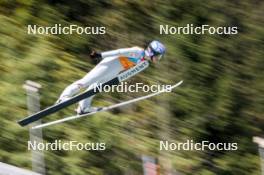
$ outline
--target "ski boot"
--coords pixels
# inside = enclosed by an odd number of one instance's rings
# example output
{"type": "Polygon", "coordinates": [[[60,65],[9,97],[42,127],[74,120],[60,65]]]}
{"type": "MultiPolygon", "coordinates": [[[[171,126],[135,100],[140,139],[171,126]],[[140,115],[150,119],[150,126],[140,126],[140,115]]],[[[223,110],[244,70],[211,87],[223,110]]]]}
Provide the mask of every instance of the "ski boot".
{"type": "Polygon", "coordinates": [[[81,108],[79,105],[78,107],[75,111],[77,112],[77,115],[81,115],[94,112],[99,111],[101,111],[99,110],[103,108],[99,107],[90,107],[85,109],[81,109],[81,108]]]}

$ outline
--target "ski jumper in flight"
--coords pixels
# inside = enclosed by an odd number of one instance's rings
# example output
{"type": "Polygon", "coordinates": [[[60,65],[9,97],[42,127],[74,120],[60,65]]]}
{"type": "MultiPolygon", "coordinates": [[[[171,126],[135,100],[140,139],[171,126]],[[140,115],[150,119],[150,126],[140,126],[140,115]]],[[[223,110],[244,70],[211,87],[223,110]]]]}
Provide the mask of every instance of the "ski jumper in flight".
{"type": "MultiPolygon", "coordinates": [[[[103,52],[99,53],[94,51],[89,56],[94,59],[102,59],[94,68],[81,79],[76,81],[67,87],[65,89],[60,96],[56,103],[60,103],[69,99],[73,96],[81,92],[81,90],[85,89],[89,90],[101,83],[104,83],[116,77],[119,73],[123,71],[131,68],[135,66],[143,61],[147,60],[154,63],[158,61],[162,58],[165,53],[165,46],[158,41],[154,40],[155,41],[150,42],[146,49],[138,47],[125,48],[116,50],[103,52]]],[[[78,108],[76,110],[77,114],[81,115],[82,114],[92,112],[97,108],[91,107],[91,103],[94,96],[93,96],[79,102],[78,108]]]]}

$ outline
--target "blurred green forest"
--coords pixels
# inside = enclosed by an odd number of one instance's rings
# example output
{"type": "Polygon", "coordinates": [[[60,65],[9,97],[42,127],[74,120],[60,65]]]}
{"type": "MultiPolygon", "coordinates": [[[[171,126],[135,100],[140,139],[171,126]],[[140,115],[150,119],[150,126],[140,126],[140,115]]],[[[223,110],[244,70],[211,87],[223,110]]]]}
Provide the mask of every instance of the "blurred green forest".
{"type": "MultiPolygon", "coordinates": [[[[73,1],[53,0],[0,0],[0,119],[0,161],[29,169],[31,169],[31,153],[26,149],[29,138],[28,129],[21,127],[15,122],[27,115],[26,94],[22,86],[26,80],[32,80],[41,84],[41,109],[52,105],[66,86],[79,79],[95,66],[89,58],[89,52],[93,49],[101,51],[134,46],[144,46],[150,40],[157,39],[163,42],[167,48],[166,56],[159,64],[153,65],[147,70],[130,80],[129,83],[142,82],[149,84],[172,84],[182,79],[185,83],[172,93],[163,95],[113,111],[100,113],[90,118],[85,118],[43,129],[44,140],[50,142],[59,139],[66,141],[73,140],[80,142],[106,142],[107,151],[45,151],[47,174],[58,175],[90,175],[105,174],[109,175],[128,174],[142,174],[142,166],[141,155],[151,155],[159,160],[161,173],[215,175],[260,175],[260,165],[257,147],[252,141],[252,137],[256,135],[263,136],[264,124],[264,78],[263,74],[264,64],[264,1],[258,0],[225,0],[221,1],[189,0],[142,1],[100,0],[77,0],[73,1]],[[159,151],[159,140],[166,140],[176,142],[185,141],[190,138],[197,142],[204,140],[212,142],[238,142],[238,151],[159,151]],[[40,26],[51,26],[58,23],[65,25],[76,24],[80,26],[106,26],[106,35],[27,35],[27,24],[36,24],[40,26]],[[238,26],[238,35],[159,35],[160,24],[179,26],[208,24],[214,26],[238,26]]],[[[93,100],[95,105],[102,106],[138,96],[143,94],[101,94],[93,100]]],[[[45,122],[68,116],[74,113],[73,106],[46,118],[45,122]]]]}

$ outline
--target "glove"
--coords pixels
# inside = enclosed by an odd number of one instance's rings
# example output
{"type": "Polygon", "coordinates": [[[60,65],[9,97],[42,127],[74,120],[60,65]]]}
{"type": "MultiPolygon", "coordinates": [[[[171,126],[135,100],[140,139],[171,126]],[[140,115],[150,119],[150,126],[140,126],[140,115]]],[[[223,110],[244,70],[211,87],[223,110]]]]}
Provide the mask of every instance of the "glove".
{"type": "Polygon", "coordinates": [[[98,58],[101,59],[102,57],[101,53],[97,53],[96,51],[92,51],[90,55],[91,58],[94,59],[98,58]]]}

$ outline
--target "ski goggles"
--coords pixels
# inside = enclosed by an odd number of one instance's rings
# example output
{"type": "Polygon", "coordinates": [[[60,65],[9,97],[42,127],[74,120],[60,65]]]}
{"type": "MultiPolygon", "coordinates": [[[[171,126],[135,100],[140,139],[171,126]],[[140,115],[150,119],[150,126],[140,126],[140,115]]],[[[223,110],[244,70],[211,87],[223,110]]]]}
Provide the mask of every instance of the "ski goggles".
{"type": "Polygon", "coordinates": [[[156,60],[160,60],[162,58],[163,54],[161,54],[157,52],[156,52],[152,49],[150,47],[146,47],[148,48],[145,50],[145,55],[151,58],[152,60],[154,56],[156,58],[158,59],[156,60]]]}

